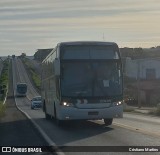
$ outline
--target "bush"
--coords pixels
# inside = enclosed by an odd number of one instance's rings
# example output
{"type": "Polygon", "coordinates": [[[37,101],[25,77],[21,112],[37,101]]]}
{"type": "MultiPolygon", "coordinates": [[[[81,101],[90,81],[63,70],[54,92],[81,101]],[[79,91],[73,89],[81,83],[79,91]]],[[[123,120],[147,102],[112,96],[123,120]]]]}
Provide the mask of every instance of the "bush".
{"type": "Polygon", "coordinates": [[[133,108],[129,106],[124,102],[123,105],[123,111],[126,112],[130,112],[134,111],[134,108],[133,108]]]}
{"type": "Polygon", "coordinates": [[[0,90],[2,94],[1,93],[0,100],[1,102],[2,100],[2,103],[5,97],[7,88],[6,88],[8,84],[8,77],[9,63],[9,59],[7,59],[2,63],[4,63],[3,66],[4,66],[0,77],[0,86],[1,90],[0,90]]]}
{"type": "Polygon", "coordinates": [[[150,111],[149,114],[156,115],[156,116],[160,116],[160,104],[157,104],[157,108],[150,111]]]}
{"type": "Polygon", "coordinates": [[[30,74],[34,84],[35,84],[35,85],[40,91],[41,84],[41,80],[39,76],[37,74],[33,65],[30,63],[29,62],[27,58],[26,58],[22,60],[23,62],[26,66],[29,71],[30,74]]]}

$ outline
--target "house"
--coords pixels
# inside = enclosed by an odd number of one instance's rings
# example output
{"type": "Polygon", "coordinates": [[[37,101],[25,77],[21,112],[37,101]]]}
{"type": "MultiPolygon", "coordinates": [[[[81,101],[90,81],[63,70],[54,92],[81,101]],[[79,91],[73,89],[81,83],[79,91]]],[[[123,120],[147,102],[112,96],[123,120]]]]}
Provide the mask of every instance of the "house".
{"type": "Polygon", "coordinates": [[[160,79],[160,58],[153,58],[137,59],[133,60],[130,58],[126,58],[126,62],[125,62],[126,64],[124,70],[125,75],[132,78],[136,78],[137,79],[139,75],[140,80],[141,79],[146,80],[156,80],[160,79]]]}
{"type": "Polygon", "coordinates": [[[141,101],[142,102],[146,105],[150,106],[155,105],[160,101],[160,62],[160,58],[152,58],[136,59],[132,60],[131,58],[126,58],[124,72],[125,77],[127,77],[131,79],[135,79],[136,80],[129,85],[133,87],[131,88],[137,90],[137,95],[139,92],[141,101]]]}
{"type": "Polygon", "coordinates": [[[34,55],[34,59],[39,61],[42,62],[46,57],[53,49],[52,48],[50,49],[38,49],[36,53],[34,55]]]}

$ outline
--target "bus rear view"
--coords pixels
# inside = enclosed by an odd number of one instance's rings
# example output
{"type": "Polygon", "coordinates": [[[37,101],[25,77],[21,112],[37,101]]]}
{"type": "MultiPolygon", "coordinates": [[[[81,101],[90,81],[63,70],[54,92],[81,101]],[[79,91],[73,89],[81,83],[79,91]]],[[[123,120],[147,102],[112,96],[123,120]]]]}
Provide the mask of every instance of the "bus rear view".
{"type": "Polygon", "coordinates": [[[43,65],[44,69],[48,68],[44,65],[47,63],[47,59],[52,61],[48,61],[48,65],[54,67],[52,72],[48,70],[48,73],[54,74],[49,76],[44,75],[45,84],[42,83],[43,92],[45,101],[44,106],[45,106],[44,110],[47,116],[54,116],[58,122],[66,120],[89,120],[104,119],[105,125],[111,125],[114,117],[123,117],[123,109],[122,102],[123,98],[122,67],[120,55],[118,46],[114,43],[102,42],[69,42],[65,43],[61,43],[57,46],[56,50],[52,53],[44,60],[43,65]],[[59,60],[59,67],[54,63],[59,60]],[[53,87],[53,92],[49,91],[48,87],[51,88],[53,87]],[[52,80],[53,86],[50,85],[52,80]],[[54,58],[54,52],[56,53],[54,58]],[[58,73],[56,73],[58,69],[58,73]],[[47,87],[47,83],[49,84],[47,87]]]}
{"type": "Polygon", "coordinates": [[[16,88],[16,96],[19,97],[25,97],[27,92],[27,84],[25,83],[17,83],[16,88]]]}

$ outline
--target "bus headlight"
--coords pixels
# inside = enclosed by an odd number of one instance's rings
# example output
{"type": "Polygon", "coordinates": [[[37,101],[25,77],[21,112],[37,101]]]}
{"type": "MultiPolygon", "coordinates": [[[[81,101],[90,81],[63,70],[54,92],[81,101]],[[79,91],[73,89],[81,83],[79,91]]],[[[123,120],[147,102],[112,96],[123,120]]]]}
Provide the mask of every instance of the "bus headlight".
{"type": "Polygon", "coordinates": [[[61,105],[64,106],[69,107],[73,107],[73,104],[68,102],[62,102],[61,105]]]}
{"type": "Polygon", "coordinates": [[[117,101],[119,102],[115,102],[114,101],[113,106],[118,106],[122,104],[122,101],[117,101]]]}

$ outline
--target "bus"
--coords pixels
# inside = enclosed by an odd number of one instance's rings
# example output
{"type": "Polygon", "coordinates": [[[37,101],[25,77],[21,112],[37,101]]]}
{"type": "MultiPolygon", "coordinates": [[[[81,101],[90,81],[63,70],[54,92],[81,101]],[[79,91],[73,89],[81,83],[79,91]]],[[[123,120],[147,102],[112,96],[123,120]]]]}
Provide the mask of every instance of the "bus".
{"type": "Polygon", "coordinates": [[[25,83],[17,83],[16,88],[16,96],[19,97],[23,97],[24,96],[25,98],[27,91],[27,84],[25,83]]]}
{"type": "Polygon", "coordinates": [[[47,119],[51,117],[55,118],[57,123],[60,124],[65,121],[70,120],[99,120],[103,119],[106,126],[111,125],[114,117],[118,117],[123,118],[123,107],[122,103],[123,99],[123,87],[122,64],[119,49],[117,44],[112,42],[100,42],[84,41],[82,42],[62,42],[57,44],[57,45],[46,58],[42,61],[42,86],[41,86],[43,102],[43,110],[47,119]]]}

